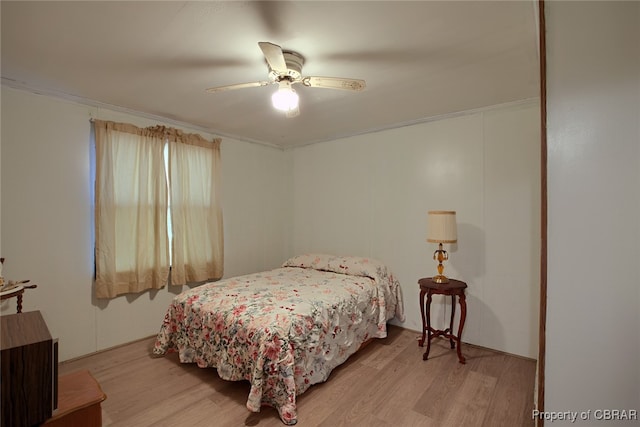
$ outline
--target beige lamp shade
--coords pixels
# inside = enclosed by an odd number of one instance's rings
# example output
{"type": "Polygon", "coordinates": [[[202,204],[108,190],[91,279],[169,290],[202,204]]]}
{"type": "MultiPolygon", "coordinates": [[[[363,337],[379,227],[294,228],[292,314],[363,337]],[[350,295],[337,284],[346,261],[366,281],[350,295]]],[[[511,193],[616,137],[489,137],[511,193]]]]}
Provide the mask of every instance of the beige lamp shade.
{"type": "Polygon", "coordinates": [[[457,236],[456,213],[455,211],[428,211],[428,217],[427,230],[428,232],[427,241],[433,243],[453,243],[457,242],[457,236]]]}

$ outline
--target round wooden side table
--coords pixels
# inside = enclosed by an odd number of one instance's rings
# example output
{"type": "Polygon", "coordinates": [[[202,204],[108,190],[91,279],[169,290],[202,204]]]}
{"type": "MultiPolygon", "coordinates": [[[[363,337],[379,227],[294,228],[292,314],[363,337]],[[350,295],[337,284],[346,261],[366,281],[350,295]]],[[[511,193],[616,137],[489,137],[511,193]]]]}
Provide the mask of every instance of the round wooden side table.
{"type": "Polygon", "coordinates": [[[467,362],[461,352],[461,337],[466,317],[466,303],[465,290],[467,287],[467,283],[453,279],[449,279],[449,283],[435,283],[429,278],[423,278],[418,281],[420,288],[420,305],[423,325],[422,336],[418,343],[421,348],[426,341],[427,347],[422,359],[427,361],[430,350],[430,345],[431,339],[440,336],[448,338],[452,349],[456,348],[457,343],[457,353],[459,361],[462,365],[467,362]],[[438,294],[451,296],[452,308],[449,328],[442,330],[437,330],[431,327],[430,314],[430,307],[433,294],[438,294]],[[453,325],[454,321],[456,304],[455,299],[457,295],[461,310],[461,314],[458,328],[457,335],[453,335],[453,325]],[[426,307],[426,317],[425,314],[425,305],[426,307]]]}
{"type": "Polygon", "coordinates": [[[17,313],[21,313],[22,311],[23,296],[25,289],[30,289],[37,288],[37,285],[20,285],[15,288],[11,290],[4,292],[0,294],[0,300],[3,300],[15,297],[17,298],[17,313]]]}

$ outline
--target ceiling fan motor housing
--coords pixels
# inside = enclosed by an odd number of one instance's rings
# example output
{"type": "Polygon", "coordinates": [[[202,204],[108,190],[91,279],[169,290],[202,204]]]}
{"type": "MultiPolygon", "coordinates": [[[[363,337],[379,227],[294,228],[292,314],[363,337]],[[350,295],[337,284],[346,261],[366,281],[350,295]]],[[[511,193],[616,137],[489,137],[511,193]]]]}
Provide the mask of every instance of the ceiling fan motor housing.
{"type": "Polygon", "coordinates": [[[279,81],[283,79],[283,78],[287,78],[291,81],[300,81],[302,77],[302,67],[304,63],[304,57],[296,52],[290,51],[283,51],[283,54],[287,68],[286,72],[281,74],[271,69],[268,76],[274,81],[279,81]]]}

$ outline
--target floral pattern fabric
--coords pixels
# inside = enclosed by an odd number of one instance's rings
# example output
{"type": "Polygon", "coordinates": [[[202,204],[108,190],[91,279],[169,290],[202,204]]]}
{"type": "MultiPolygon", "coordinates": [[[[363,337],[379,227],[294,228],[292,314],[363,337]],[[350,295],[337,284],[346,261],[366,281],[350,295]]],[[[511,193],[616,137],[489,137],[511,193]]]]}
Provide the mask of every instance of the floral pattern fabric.
{"type": "Polygon", "coordinates": [[[196,363],[200,367],[215,367],[220,377],[226,380],[249,380],[251,387],[246,406],[256,413],[263,404],[275,407],[284,423],[289,425],[297,423],[296,397],[314,384],[327,380],[331,371],[342,363],[368,338],[386,338],[386,322],[395,316],[402,320],[403,316],[398,282],[386,267],[376,261],[363,258],[342,258],[346,262],[329,263],[320,268],[307,262],[309,257],[322,262],[331,256],[308,256],[291,258],[279,269],[209,283],[176,296],[168,309],[154,346],[154,354],[160,355],[170,352],[178,352],[181,363],[196,363]]]}

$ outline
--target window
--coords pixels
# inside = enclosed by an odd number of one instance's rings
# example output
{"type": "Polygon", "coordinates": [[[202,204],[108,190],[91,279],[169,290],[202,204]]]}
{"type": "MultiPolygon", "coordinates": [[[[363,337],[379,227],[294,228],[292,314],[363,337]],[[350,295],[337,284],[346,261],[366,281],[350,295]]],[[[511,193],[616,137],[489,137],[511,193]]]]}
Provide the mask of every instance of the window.
{"type": "Polygon", "coordinates": [[[141,129],[132,125],[95,120],[94,125],[96,148],[96,297],[111,298],[121,294],[160,288],[167,284],[171,264],[171,284],[178,285],[223,277],[223,236],[220,200],[220,140],[208,141],[195,134],[187,134],[175,129],[161,126],[141,129]]]}

